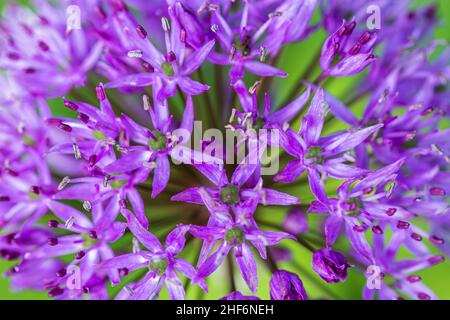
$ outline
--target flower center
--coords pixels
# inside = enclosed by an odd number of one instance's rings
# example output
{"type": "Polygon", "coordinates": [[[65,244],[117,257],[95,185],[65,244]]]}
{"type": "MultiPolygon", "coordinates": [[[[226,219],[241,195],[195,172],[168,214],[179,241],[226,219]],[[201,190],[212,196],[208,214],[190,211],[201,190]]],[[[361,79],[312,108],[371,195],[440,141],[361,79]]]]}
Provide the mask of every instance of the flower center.
{"type": "Polygon", "coordinates": [[[163,73],[170,77],[174,76],[174,69],[172,63],[164,62],[161,66],[163,73]]]}
{"type": "Polygon", "coordinates": [[[243,56],[248,56],[251,52],[251,36],[247,35],[242,39],[235,40],[234,45],[235,48],[241,52],[243,56]]]}
{"type": "Polygon", "coordinates": [[[119,189],[123,187],[127,182],[127,180],[111,180],[108,182],[112,189],[119,189]]]}
{"type": "Polygon", "coordinates": [[[324,159],[324,157],[319,155],[321,154],[320,153],[324,151],[324,149],[318,146],[314,146],[310,147],[306,156],[307,159],[316,159],[315,163],[320,164],[322,164],[324,159]]]}
{"type": "Polygon", "coordinates": [[[239,192],[239,188],[237,186],[231,185],[227,185],[220,190],[220,197],[221,201],[227,204],[232,205],[233,205],[239,202],[240,200],[239,192]]]}
{"type": "Polygon", "coordinates": [[[151,259],[149,263],[149,270],[154,271],[158,270],[157,271],[159,276],[160,275],[162,274],[166,271],[168,264],[168,263],[167,259],[151,259]]]}
{"type": "Polygon", "coordinates": [[[233,228],[225,232],[225,240],[230,244],[234,244],[236,241],[236,244],[240,244],[243,243],[244,239],[244,232],[238,227],[233,227],[233,228]]]}
{"type": "Polygon", "coordinates": [[[94,130],[93,133],[93,137],[98,140],[102,140],[106,138],[106,135],[103,133],[97,130],[94,130]]]}
{"type": "Polygon", "coordinates": [[[264,120],[262,118],[258,117],[259,118],[256,118],[253,125],[253,129],[255,129],[255,131],[259,132],[259,130],[263,128],[265,124],[264,120]]]}
{"type": "Polygon", "coordinates": [[[359,209],[363,207],[363,205],[362,201],[358,198],[351,198],[353,199],[348,199],[346,202],[347,206],[347,210],[346,210],[348,215],[353,216],[359,215],[361,212],[359,209]]]}
{"type": "Polygon", "coordinates": [[[96,232],[94,231],[89,231],[89,232],[81,234],[81,236],[84,242],[85,248],[88,248],[93,246],[94,245],[98,242],[98,238],[96,232]]]}
{"type": "Polygon", "coordinates": [[[155,130],[151,132],[151,136],[149,140],[148,139],[148,144],[153,151],[158,151],[165,150],[167,145],[167,140],[165,136],[165,135],[158,131],[155,130]]]}

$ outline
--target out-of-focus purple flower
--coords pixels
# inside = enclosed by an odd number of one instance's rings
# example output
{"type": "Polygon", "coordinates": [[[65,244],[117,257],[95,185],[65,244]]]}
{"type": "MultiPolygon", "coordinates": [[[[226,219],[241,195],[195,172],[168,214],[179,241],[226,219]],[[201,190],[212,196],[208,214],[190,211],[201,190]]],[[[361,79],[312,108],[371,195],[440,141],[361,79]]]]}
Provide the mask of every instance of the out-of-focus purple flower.
{"type": "Polygon", "coordinates": [[[327,248],[325,248],[314,252],[313,256],[312,265],[314,271],[324,280],[328,283],[337,283],[340,281],[345,281],[347,277],[347,268],[352,267],[348,263],[344,256],[340,253],[327,248]]]}
{"type": "Polygon", "coordinates": [[[294,207],[288,211],[283,223],[283,226],[285,230],[293,234],[297,234],[306,233],[308,230],[308,224],[307,219],[304,213],[304,212],[297,208],[294,207]]]}
{"type": "Polygon", "coordinates": [[[278,270],[274,272],[270,281],[270,296],[272,300],[307,300],[308,298],[307,294],[303,286],[301,279],[294,273],[283,270],[278,270]]]}
{"type": "MultiPolygon", "coordinates": [[[[0,66],[7,69],[20,85],[33,95],[45,97],[58,97],[70,91],[72,87],[78,87],[84,85],[89,71],[94,67],[102,52],[102,44],[96,42],[91,28],[86,20],[80,21],[80,28],[67,29],[65,11],[70,2],[64,1],[55,7],[47,1],[37,0],[31,2],[39,9],[39,15],[32,12],[29,8],[14,5],[8,6],[3,16],[4,21],[1,26],[3,30],[0,36],[0,42],[2,46],[0,53],[0,66]]],[[[79,1],[85,5],[85,1],[79,1]]]]}
{"type": "Polygon", "coordinates": [[[351,36],[356,26],[356,22],[352,21],[348,24],[344,21],[342,25],[331,35],[326,40],[322,48],[322,52],[320,60],[320,64],[323,71],[322,77],[328,76],[339,77],[353,75],[359,73],[375,60],[375,56],[373,54],[373,46],[376,40],[376,34],[366,31],[361,34],[357,40],[352,39],[351,36]],[[337,64],[332,64],[334,59],[338,60],[337,64]]]}

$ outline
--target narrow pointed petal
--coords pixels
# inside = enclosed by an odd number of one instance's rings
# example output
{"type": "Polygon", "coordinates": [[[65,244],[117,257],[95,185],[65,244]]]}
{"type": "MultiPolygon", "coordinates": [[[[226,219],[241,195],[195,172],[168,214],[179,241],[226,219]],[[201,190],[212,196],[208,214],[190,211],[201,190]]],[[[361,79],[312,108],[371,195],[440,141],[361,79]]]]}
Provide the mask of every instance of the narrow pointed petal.
{"type": "Polygon", "coordinates": [[[162,192],[166,187],[170,177],[170,164],[167,155],[157,156],[156,167],[154,171],[154,176],[152,186],[152,192],[151,197],[154,198],[162,192]]]}
{"type": "Polygon", "coordinates": [[[238,266],[241,273],[244,279],[252,293],[256,293],[258,286],[258,277],[256,263],[252,253],[249,246],[245,242],[240,245],[236,246],[233,250],[234,255],[238,266]]]}

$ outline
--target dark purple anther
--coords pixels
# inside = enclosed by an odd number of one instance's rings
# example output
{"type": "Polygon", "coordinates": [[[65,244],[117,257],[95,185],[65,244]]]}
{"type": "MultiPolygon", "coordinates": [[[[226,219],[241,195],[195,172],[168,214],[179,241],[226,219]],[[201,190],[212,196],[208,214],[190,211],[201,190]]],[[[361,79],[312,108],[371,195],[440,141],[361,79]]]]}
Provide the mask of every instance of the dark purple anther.
{"type": "Polygon", "coordinates": [[[383,231],[381,227],[379,226],[374,226],[373,225],[372,230],[375,234],[382,235],[383,233],[383,231]]]}
{"type": "Polygon", "coordinates": [[[49,220],[48,223],[48,227],[51,228],[57,228],[58,226],[58,222],[55,220],[49,220]]]}
{"type": "Polygon", "coordinates": [[[81,251],[79,252],[75,255],[75,257],[78,261],[79,260],[83,258],[84,257],[86,253],[83,251],[81,251]]]}
{"type": "Polygon", "coordinates": [[[75,111],[79,108],[76,103],[73,102],[68,100],[64,100],[64,106],[70,109],[71,110],[75,111]]]}
{"type": "Polygon", "coordinates": [[[60,270],[56,272],[56,276],[60,278],[64,277],[67,273],[67,270],[64,268],[60,269],[60,270]]]}
{"type": "Polygon", "coordinates": [[[149,63],[145,61],[144,62],[143,60],[142,65],[148,72],[153,73],[155,71],[153,66],[149,63]]]}
{"type": "Polygon", "coordinates": [[[397,211],[397,209],[395,208],[390,208],[386,210],[386,214],[389,216],[393,216],[397,211]]]}
{"type": "Polygon", "coordinates": [[[438,245],[442,245],[444,242],[444,240],[443,239],[433,235],[431,236],[430,236],[429,240],[434,244],[438,245]]]}
{"type": "Polygon", "coordinates": [[[48,245],[52,246],[56,246],[58,243],[59,242],[57,238],[49,238],[48,241],[48,245]]]}
{"type": "Polygon", "coordinates": [[[56,287],[52,289],[48,292],[48,296],[51,297],[53,297],[58,296],[63,294],[64,290],[62,288],[56,287]]]}
{"type": "Polygon", "coordinates": [[[127,274],[128,276],[129,270],[126,268],[120,268],[119,271],[119,275],[122,277],[126,276],[127,274]]]}
{"type": "Polygon", "coordinates": [[[366,231],[366,227],[362,225],[355,225],[354,227],[353,225],[353,230],[357,232],[362,232],[366,231]]]}
{"type": "Polygon", "coordinates": [[[446,194],[445,190],[441,188],[437,187],[433,187],[432,189],[431,187],[429,191],[431,195],[436,196],[445,196],[446,194]]]}
{"type": "Polygon", "coordinates": [[[71,132],[72,131],[72,127],[66,124],[61,122],[57,127],[62,130],[67,132],[71,132]]]}
{"type": "Polygon", "coordinates": [[[90,238],[95,239],[99,238],[98,237],[96,231],[92,230],[88,232],[88,234],[90,238]]]}
{"type": "Polygon", "coordinates": [[[79,119],[84,123],[88,123],[90,118],[89,117],[89,116],[83,113],[79,113],[78,116],[79,119]]]}
{"type": "Polygon", "coordinates": [[[32,186],[30,189],[31,192],[38,195],[39,193],[40,195],[40,188],[37,186],[32,186]]]}
{"type": "Polygon", "coordinates": [[[357,43],[349,50],[349,54],[351,55],[355,55],[359,53],[361,48],[361,45],[358,43],[357,43]]]}
{"type": "Polygon", "coordinates": [[[404,230],[408,229],[410,225],[409,222],[403,221],[398,221],[397,224],[397,228],[400,229],[404,230]]]}
{"type": "Polygon", "coordinates": [[[143,26],[139,25],[136,28],[136,30],[139,36],[143,39],[145,39],[147,37],[147,33],[143,26]]]}
{"type": "Polygon", "coordinates": [[[432,265],[434,265],[442,262],[446,259],[445,258],[444,256],[434,256],[430,258],[429,257],[428,262],[432,265]]]}
{"type": "Polygon", "coordinates": [[[127,207],[127,203],[126,200],[122,199],[119,200],[119,205],[121,208],[125,208],[127,207]]]}
{"type": "Polygon", "coordinates": [[[417,275],[411,275],[406,278],[408,282],[413,283],[421,281],[421,277],[417,275]]]}
{"type": "Polygon", "coordinates": [[[428,294],[421,292],[418,293],[418,298],[421,300],[430,300],[431,298],[428,294]]]}
{"type": "Polygon", "coordinates": [[[97,86],[96,89],[96,95],[98,100],[101,101],[105,100],[106,96],[104,90],[102,86],[97,86]]]}
{"type": "Polygon", "coordinates": [[[173,51],[169,51],[167,54],[167,58],[166,56],[168,62],[171,63],[176,60],[176,56],[174,52],[173,51]]]}
{"type": "Polygon", "coordinates": [[[372,36],[370,32],[367,31],[363,33],[358,40],[358,43],[362,45],[363,45],[370,41],[370,40],[372,36]]]}
{"type": "Polygon", "coordinates": [[[38,45],[42,51],[46,52],[49,51],[49,47],[44,41],[40,41],[39,40],[38,45]]]}
{"type": "Polygon", "coordinates": [[[367,187],[369,188],[366,188],[362,191],[364,195],[365,194],[370,194],[373,190],[373,188],[371,187],[367,187]]]}
{"type": "Polygon", "coordinates": [[[93,154],[89,157],[88,162],[88,166],[90,167],[94,166],[97,160],[97,158],[95,154],[93,154]]]}
{"type": "Polygon", "coordinates": [[[16,61],[20,59],[20,55],[16,53],[8,53],[7,56],[10,60],[16,61]]]}
{"type": "Polygon", "coordinates": [[[346,30],[346,26],[342,26],[337,32],[337,35],[339,38],[343,37],[344,33],[345,35],[346,30]]]}
{"type": "Polygon", "coordinates": [[[347,35],[351,35],[354,30],[356,26],[356,22],[354,21],[353,21],[346,26],[345,34],[347,35]]]}
{"type": "Polygon", "coordinates": [[[420,236],[420,235],[416,233],[412,233],[411,236],[411,238],[417,241],[422,241],[422,236],[420,236]]]}
{"type": "Polygon", "coordinates": [[[41,24],[46,26],[50,25],[50,24],[49,20],[45,17],[43,16],[39,16],[39,21],[40,19],[41,24]]]}
{"type": "Polygon", "coordinates": [[[32,74],[36,72],[36,69],[32,68],[33,67],[29,67],[24,69],[24,73],[28,74],[32,74]]]}

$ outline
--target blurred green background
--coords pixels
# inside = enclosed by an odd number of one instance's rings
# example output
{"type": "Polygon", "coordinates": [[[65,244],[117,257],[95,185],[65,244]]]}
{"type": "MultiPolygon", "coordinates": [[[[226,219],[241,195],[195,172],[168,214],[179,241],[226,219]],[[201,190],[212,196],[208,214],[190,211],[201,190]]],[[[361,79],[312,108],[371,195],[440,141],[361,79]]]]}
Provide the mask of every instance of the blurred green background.
{"type": "MultiPolygon", "coordinates": [[[[311,253],[301,246],[291,240],[283,241],[283,245],[293,251],[294,263],[284,262],[280,264],[282,268],[296,272],[301,277],[310,298],[319,299],[361,299],[361,291],[366,279],[355,269],[350,269],[348,278],[346,282],[334,285],[326,285],[312,270],[310,265],[311,253]]],[[[289,91],[295,87],[297,77],[305,72],[313,61],[325,38],[325,33],[321,30],[304,42],[291,45],[284,51],[278,63],[280,68],[288,72],[290,76],[285,79],[274,81],[279,98],[278,102],[282,101],[289,91]]],[[[446,262],[419,273],[422,277],[424,282],[442,299],[450,299],[450,262],[446,262]]],[[[450,0],[429,1],[423,0],[413,2],[418,5],[438,3],[439,24],[436,30],[435,38],[450,40],[450,0]]],[[[227,264],[225,263],[208,281],[209,293],[206,297],[210,299],[217,299],[229,292],[229,285],[227,264]]],[[[10,287],[9,280],[1,277],[0,282],[0,299],[47,299],[46,293],[29,291],[13,292],[10,287]]],[[[326,88],[336,96],[340,98],[345,98],[349,91],[359,79],[359,76],[342,79],[338,79],[328,83],[326,88]]],[[[285,209],[272,207],[259,209],[258,214],[259,219],[268,222],[279,223],[284,216],[285,209]]],[[[268,283],[270,279],[270,271],[260,262],[258,266],[260,288],[258,294],[261,298],[268,298],[268,283]]],[[[284,191],[299,196],[304,204],[313,199],[306,186],[293,187],[282,187],[284,191]]],[[[152,208],[152,215],[156,212],[160,216],[167,216],[178,210],[185,210],[184,206],[177,205],[163,206],[155,204],[152,208]]],[[[204,297],[198,287],[189,286],[187,290],[187,299],[199,299],[204,297]]],[[[193,261],[200,245],[200,241],[194,240],[190,246],[196,250],[187,250],[184,254],[186,259],[193,261]]],[[[236,288],[246,294],[250,294],[239,274],[235,273],[236,288]]],[[[346,127],[335,120],[327,125],[326,134],[346,127]]],[[[51,105],[55,113],[61,114],[61,101],[52,101],[51,105]]],[[[318,217],[311,214],[308,218],[312,228],[318,228],[318,217]]],[[[0,273],[4,272],[15,263],[0,261],[0,273]]],[[[167,228],[155,226],[151,231],[157,234],[166,234],[167,228]]],[[[365,101],[361,101],[352,107],[357,111],[361,109],[365,101]]],[[[140,274],[134,273],[127,277],[126,281],[130,281],[140,274]]],[[[8,1],[0,1],[0,11],[5,5],[8,1]]],[[[164,289],[160,297],[167,298],[167,293],[164,289]]],[[[312,78],[319,72],[318,68],[311,73],[312,78]]],[[[111,293],[117,292],[117,288],[112,288],[111,293]]],[[[213,78],[208,73],[206,79],[213,78]]],[[[123,241],[130,243],[130,239],[124,239],[123,241]]],[[[316,15],[315,19],[320,18],[316,15]]]]}

